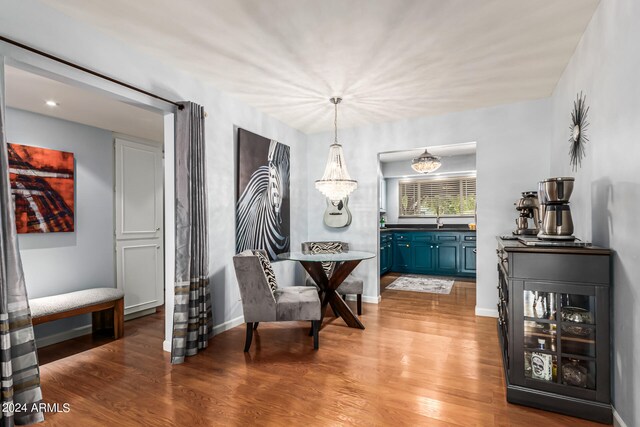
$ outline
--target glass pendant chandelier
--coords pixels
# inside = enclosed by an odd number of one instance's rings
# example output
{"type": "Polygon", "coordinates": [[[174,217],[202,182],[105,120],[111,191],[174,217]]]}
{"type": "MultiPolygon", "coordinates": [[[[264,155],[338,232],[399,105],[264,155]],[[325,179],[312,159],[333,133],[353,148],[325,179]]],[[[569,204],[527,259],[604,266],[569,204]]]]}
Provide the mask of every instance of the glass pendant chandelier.
{"type": "Polygon", "coordinates": [[[418,157],[414,158],[412,161],[411,167],[417,172],[425,174],[433,172],[441,167],[440,157],[430,154],[426,148],[424,153],[418,157]]]}
{"type": "Polygon", "coordinates": [[[334,97],[329,100],[334,104],[334,143],[329,146],[329,154],[324,174],[320,180],[315,181],[315,187],[329,199],[336,202],[342,200],[357,188],[357,181],[352,179],[347,170],[342,147],[338,142],[337,137],[337,105],[343,100],[338,97],[334,97]]]}

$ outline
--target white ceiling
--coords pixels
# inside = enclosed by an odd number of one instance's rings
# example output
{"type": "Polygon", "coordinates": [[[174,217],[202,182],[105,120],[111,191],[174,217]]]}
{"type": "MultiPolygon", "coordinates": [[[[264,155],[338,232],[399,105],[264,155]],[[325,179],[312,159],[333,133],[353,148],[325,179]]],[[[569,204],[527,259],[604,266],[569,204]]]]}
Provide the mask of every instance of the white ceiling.
{"type": "Polygon", "coordinates": [[[83,21],[87,22],[141,50],[192,73],[293,127],[309,133],[331,129],[333,124],[330,97],[337,94],[344,98],[340,114],[340,127],[349,127],[490,106],[550,96],[600,0],[215,0],[176,1],[172,0],[44,0],[47,4],[83,21]]]}
{"type": "Polygon", "coordinates": [[[123,134],[160,142],[163,141],[163,115],[127,104],[89,90],[73,86],[16,68],[6,65],[5,70],[6,102],[7,106],[100,128],[123,134]],[[48,100],[55,100],[59,105],[53,108],[44,104],[48,100]]]}
{"type": "Polygon", "coordinates": [[[467,143],[436,146],[425,147],[408,150],[379,153],[379,161],[382,163],[387,163],[401,161],[410,160],[422,154],[426,147],[430,153],[437,156],[446,157],[474,154],[476,153],[476,142],[471,142],[467,143]]]}

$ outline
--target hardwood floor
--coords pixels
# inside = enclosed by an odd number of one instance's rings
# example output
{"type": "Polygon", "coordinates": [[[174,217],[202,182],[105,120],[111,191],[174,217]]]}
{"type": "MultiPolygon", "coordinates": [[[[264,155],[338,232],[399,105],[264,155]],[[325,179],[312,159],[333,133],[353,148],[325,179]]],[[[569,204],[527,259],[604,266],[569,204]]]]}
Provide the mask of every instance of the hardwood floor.
{"type": "MultiPolygon", "coordinates": [[[[388,290],[384,292],[381,304],[364,304],[362,320],[367,330],[348,328],[343,321],[329,315],[320,334],[320,350],[313,351],[308,323],[259,324],[250,353],[243,354],[244,325],[215,336],[206,351],[189,359],[182,365],[170,366],[168,354],[161,350],[164,329],[162,313],[126,322],[124,339],[116,341],[100,338],[82,337],[39,350],[43,393],[47,403],[70,404],[70,412],[48,413],[44,426],[146,425],[151,426],[232,425],[314,425],[501,426],[600,426],[590,422],[506,403],[495,319],[474,317],[475,287],[474,282],[457,282],[449,296],[388,290]]],[[[387,275],[382,282],[388,285],[395,276],[387,275]]]]}

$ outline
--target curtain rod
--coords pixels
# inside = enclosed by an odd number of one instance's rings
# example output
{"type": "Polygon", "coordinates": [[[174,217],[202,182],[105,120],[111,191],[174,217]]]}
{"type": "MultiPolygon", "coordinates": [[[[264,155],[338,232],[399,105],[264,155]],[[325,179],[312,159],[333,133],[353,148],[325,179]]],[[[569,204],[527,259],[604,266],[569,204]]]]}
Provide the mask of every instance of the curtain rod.
{"type": "Polygon", "coordinates": [[[0,35],[0,41],[8,43],[23,49],[47,58],[71,67],[108,81],[165,102],[174,105],[180,110],[184,109],[183,105],[160,96],[144,90],[129,84],[108,76],[71,62],[53,55],[0,35]]]}

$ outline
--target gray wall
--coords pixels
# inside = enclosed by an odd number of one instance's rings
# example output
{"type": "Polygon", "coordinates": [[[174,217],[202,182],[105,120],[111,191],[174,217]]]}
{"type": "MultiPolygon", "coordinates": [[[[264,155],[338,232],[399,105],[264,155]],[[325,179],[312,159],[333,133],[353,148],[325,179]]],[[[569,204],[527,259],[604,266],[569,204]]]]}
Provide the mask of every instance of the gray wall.
{"type": "MultiPolygon", "coordinates": [[[[19,235],[20,250],[29,297],[40,297],[95,287],[115,287],[115,272],[113,238],[113,141],[111,132],[100,129],[11,108],[6,108],[7,138],[9,142],[71,152],[75,155],[75,233],[61,233],[23,234],[19,235]]],[[[89,315],[43,325],[36,327],[36,337],[41,338],[55,333],[90,324],[89,315]]]]}
{"type": "Polygon", "coordinates": [[[638,45],[640,38],[640,2],[636,0],[618,0],[601,2],[577,49],[552,96],[553,123],[551,157],[551,173],[556,176],[575,176],[576,182],[571,202],[576,234],[599,245],[614,248],[613,325],[613,395],[615,408],[628,427],[640,425],[640,284],[637,280],[640,276],[639,248],[636,234],[640,204],[640,179],[638,163],[640,159],[640,49],[638,45]],[[574,173],[568,165],[568,130],[573,103],[579,91],[584,91],[590,107],[587,152],[582,168],[574,173]]]}
{"type": "MultiPolygon", "coordinates": [[[[359,186],[350,198],[350,209],[353,215],[352,225],[346,229],[329,229],[323,225],[322,216],[324,201],[320,193],[314,190],[309,190],[308,209],[308,232],[310,240],[338,239],[350,242],[355,249],[377,252],[378,242],[378,152],[403,150],[423,146],[453,144],[477,141],[478,245],[477,301],[476,312],[487,315],[495,315],[497,273],[495,267],[495,235],[511,232],[516,214],[513,204],[522,191],[536,188],[536,182],[547,176],[549,171],[549,147],[550,100],[546,99],[490,108],[343,130],[339,131],[339,139],[343,145],[350,175],[358,180],[359,186]],[[530,153],[524,160],[521,153],[530,153]]],[[[313,188],[313,181],[322,175],[330,138],[329,132],[309,135],[307,158],[308,163],[308,188],[313,188]]],[[[376,300],[379,294],[378,260],[373,259],[364,262],[355,270],[355,274],[365,279],[365,297],[376,300]]]]}
{"type": "MultiPolygon", "coordinates": [[[[174,100],[189,100],[204,106],[209,115],[205,125],[208,174],[210,241],[210,265],[214,320],[214,325],[223,326],[227,322],[238,321],[242,313],[240,298],[231,257],[235,254],[235,166],[234,162],[235,126],[244,128],[260,135],[277,140],[291,147],[291,231],[292,247],[297,248],[307,237],[306,135],[270,117],[205,83],[179,68],[181,64],[162,62],[133,49],[127,43],[114,39],[35,0],[14,1],[0,0],[0,33],[58,56],[69,59],[77,63],[141,88],[174,100]]],[[[278,262],[273,268],[282,285],[293,284],[294,280],[302,281],[303,271],[294,262],[278,262]]]]}
{"type": "MultiPolygon", "coordinates": [[[[425,218],[399,218],[399,182],[404,178],[419,178],[423,179],[443,177],[463,176],[468,175],[471,171],[474,175],[476,171],[476,154],[452,156],[442,158],[442,166],[434,173],[426,176],[417,173],[412,169],[410,160],[405,161],[382,163],[381,166],[382,172],[386,180],[386,222],[389,224],[435,224],[437,219],[425,218]]],[[[463,218],[445,218],[444,222],[448,224],[466,224],[474,222],[474,218],[465,217],[463,218]]]]}

